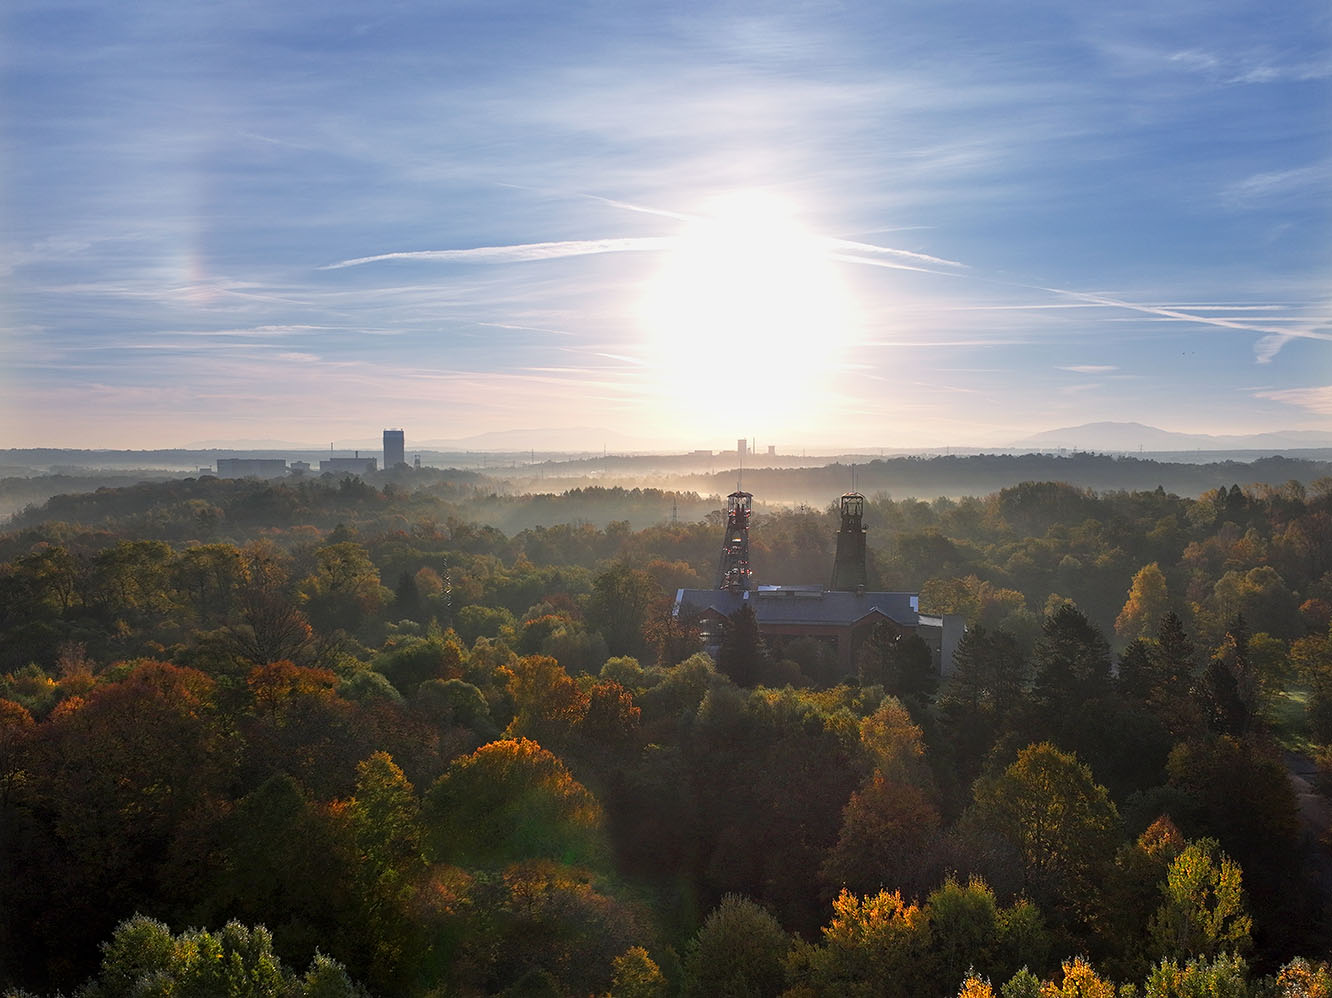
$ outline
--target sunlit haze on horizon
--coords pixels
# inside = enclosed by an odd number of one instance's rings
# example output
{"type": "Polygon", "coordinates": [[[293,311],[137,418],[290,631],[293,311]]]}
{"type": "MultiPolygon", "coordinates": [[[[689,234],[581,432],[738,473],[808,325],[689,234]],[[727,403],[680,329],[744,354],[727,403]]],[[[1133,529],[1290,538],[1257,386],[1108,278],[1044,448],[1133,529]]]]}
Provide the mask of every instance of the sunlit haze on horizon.
{"type": "Polygon", "coordinates": [[[780,448],[1000,446],[1042,430],[1097,421],[1132,421],[1193,434],[1332,429],[1332,16],[1326,2],[1033,3],[593,4],[477,3],[109,4],[11,1],[0,16],[4,153],[0,166],[0,447],[178,447],[201,441],[360,441],[401,425],[413,441],[451,441],[499,431],[567,432],[568,448],[707,449],[748,437],[780,448]]]}

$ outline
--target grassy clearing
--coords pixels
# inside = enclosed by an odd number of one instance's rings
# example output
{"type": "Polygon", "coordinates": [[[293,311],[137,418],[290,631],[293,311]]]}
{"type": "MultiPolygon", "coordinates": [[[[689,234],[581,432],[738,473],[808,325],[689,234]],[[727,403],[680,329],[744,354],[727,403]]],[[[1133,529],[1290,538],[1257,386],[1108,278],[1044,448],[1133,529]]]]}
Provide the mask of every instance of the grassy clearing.
{"type": "Polygon", "coordinates": [[[1308,689],[1293,687],[1288,689],[1274,692],[1268,700],[1265,716],[1277,741],[1287,750],[1311,754],[1314,747],[1310,740],[1306,710],[1308,689]]]}

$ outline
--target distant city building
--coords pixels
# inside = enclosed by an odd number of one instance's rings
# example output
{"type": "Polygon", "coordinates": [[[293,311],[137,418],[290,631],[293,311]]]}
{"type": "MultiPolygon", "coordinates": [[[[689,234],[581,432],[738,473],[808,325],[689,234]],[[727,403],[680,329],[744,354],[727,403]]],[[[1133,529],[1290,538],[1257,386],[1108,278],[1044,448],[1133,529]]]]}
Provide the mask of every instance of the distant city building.
{"type": "Polygon", "coordinates": [[[748,442],[746,438],[741,438],[737,440],[737,448],[736,448],[738,456],[742,458],[746,455],[748,448],[748,442]]]}
{"type": "Polygon", "coordinates": [[[320,472],[364,474],[372,473],[377,470],[378,458],[361,458],[358,451],[354,457],[334,457],[320,461],[320,472]]]}
{"type": "Polygon", "coordinates": [[[775,445],[770,444],[767,449],[767,453],[770,458],[776,456],[776,450],[775,445]]]}
{"type": "Polygon", "coordinates": [[[405,442],[403,429],[384,429],[383,434],[383,465],[385,470],[390,470],[401,464],[405,464],[405,442]]]}
{"type": "Polygon", "coordinates": [[[293,474],[305,474],[311,471],[312,467],[310,463],[305,461],[295,460],[290,463],[289,468],[293,474]]]}
{"type": "Polygon", "coordinates": [[[288,471],[285,459],[260,459],[238,458],[228,459],[218,458],[217,463],[217,475],[221,478],[277,478],[285,476],[288,471]]]}

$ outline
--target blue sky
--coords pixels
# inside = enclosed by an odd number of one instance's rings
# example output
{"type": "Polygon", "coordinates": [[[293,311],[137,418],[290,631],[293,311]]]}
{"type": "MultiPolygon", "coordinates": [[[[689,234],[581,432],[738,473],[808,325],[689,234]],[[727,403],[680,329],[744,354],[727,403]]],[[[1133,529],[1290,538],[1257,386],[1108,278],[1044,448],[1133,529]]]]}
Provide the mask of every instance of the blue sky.
{"type": "Polygon", "coordinates": [[[1179,431],[1223,433],[1332,428],[1332,9],[1322,0],[1259,2],[517,3],[8,2],[0,28],[0,446],[168,447],[203,440],[357,441],[403,425],[411,442],[503,430],[571,428],[569,446],[599,447],[604,438],[692,450],[754,436],[761,447],[999,445],[1039,430],[1100,420],[1133,420],[1179,431]]]}

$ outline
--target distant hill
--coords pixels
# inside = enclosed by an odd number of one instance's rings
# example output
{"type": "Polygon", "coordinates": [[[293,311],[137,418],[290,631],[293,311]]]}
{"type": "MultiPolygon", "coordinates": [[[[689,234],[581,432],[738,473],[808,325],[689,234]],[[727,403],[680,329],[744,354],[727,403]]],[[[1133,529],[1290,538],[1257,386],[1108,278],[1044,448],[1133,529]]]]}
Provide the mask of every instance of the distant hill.
{"type": "Polygon", "coordinates": [[[1011,447],[1050,450],[1070,450],[1131,453],[1136,451],[1159,452],[1190,450],[1241,450],[1276,451],[1332,447],[1332,431],[1295,430],[1247,435],[1218,435],[1178,433],[1134,422],[1098,422],[1046,431],[1014,442],[1011,447]]]}

